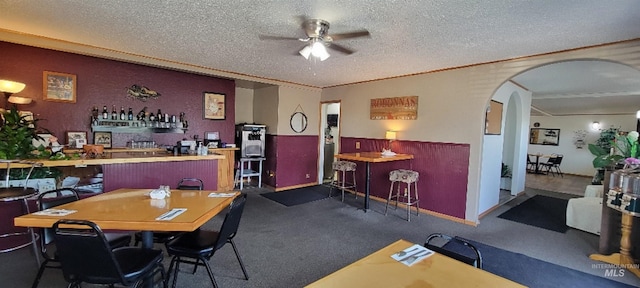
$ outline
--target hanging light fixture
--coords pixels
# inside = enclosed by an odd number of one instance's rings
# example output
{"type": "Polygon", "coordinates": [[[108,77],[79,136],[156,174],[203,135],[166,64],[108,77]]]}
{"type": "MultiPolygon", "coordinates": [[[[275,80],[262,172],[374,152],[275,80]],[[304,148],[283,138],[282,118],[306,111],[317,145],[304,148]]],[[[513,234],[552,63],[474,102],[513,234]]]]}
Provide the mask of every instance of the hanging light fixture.
{"type": "Polygon", "coordinates": [[[328,52],[327,51],[325,44],[321,40],[317,39],[313,39],[310,44],[306,46],[298,52],[307,60],[312,56],[323,61],[329,58],[330,56],[328,52]]]}
{"type": "Polygon", "coordinates": [[[7,80],[0,80],[0,92],[3,92],[5,96],[5,108],[8,108],[8,103],[21,104],[30,104],[32,99],[24,97],[13,96],[13,94],[21,92],[26,86],[26,84],[18,82],[7,80]]]}

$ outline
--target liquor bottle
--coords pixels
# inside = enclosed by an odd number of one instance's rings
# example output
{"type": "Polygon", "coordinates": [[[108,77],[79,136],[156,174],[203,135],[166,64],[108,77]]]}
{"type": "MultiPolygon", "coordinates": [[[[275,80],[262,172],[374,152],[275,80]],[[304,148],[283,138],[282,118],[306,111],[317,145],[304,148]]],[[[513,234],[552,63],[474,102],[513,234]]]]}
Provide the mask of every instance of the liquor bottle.
{"type": "Polygon", "coordinates": [[[103,120],[107,120],[109,117],[107,109],[107,107],[105,104],[103,107],[102,114],[102,118],[103,120]]]}
{"type": "Polygon", "coordinates": [[[149,117],[149,121],[153,121],[151,122],[155,121],[155,117],[153,113],[150,113],[149,117]]]}
{"type": "Polygon", "coordinates": [[[163,115],[161,111],[161,109],[158,109],[156,116],[158,122],[164,122],[163,119],[163,115]]]}
{"type": "Polygon", "coordinates": [[[128,119],[125,117],[127,117],[125,113],[124,107],[122,106],[121,105],[120,115],[119,119],[122,120],[124,120],[128,119]]]}
{"type": "Polygon", "coordinates": [[[146,117],[146,113],[147,107],[145,106],[138,114],[138,120],[144,121],[146,117]]]}
{"type": "Polygon", "coordinates": [[[116,110],[116,106],[114,104],[112,107],[111,118],[111,120],[116,120],[118,119],[118,115],[116,110]]]}
{"type": "Polygon", "coordinates": [[[127,116],[128,120],[133,120],[133,114],[132,109],[133,108],[129,107],[127,116]]]}
{"type": "Polygon", "coordinates": [[[93,106],[92,111],[92,121],[98,119],[99,115],[100,114],[97,106],[93,106]]]}

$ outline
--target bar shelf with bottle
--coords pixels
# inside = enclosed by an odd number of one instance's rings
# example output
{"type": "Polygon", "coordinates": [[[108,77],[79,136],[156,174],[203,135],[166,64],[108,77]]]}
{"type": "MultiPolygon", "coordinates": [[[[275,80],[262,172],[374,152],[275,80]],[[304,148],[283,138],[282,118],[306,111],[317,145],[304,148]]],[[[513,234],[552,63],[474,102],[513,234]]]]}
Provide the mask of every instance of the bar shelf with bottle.
{"type": "Polygon", "coordinates": [[[180,133],[182,134],[186,133],[187,129],[179,126],[183,126],[181,122],[176,123],[151,121],[129,120],[115,120],[101,119],[96,121],[91,125],[92,131],[97,132],[133,133],[142,133],[146,132],[155,133],[180,133]]]}

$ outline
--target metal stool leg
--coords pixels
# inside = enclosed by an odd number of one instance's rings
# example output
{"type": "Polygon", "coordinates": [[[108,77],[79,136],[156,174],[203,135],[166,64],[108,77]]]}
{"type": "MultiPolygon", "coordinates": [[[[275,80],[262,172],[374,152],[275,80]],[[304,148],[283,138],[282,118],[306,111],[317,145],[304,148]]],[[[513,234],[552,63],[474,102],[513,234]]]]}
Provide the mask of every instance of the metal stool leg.
{"type": "Polygon", "coordinates": [[[346,171],[344,170],[342,170],[342,178],[340,183],[339,181],[341,188],[341,201],[344,202],[344,189],[346,185],[346,171]]]}
{"type": "Polygon", "coordinates": [[[392,181],[390,187],[389,193],[387,201],[385,208],[385,216],[387,215],[388,207],[392,197],[393,192],[393,188],[395,181],[392,181]]]}

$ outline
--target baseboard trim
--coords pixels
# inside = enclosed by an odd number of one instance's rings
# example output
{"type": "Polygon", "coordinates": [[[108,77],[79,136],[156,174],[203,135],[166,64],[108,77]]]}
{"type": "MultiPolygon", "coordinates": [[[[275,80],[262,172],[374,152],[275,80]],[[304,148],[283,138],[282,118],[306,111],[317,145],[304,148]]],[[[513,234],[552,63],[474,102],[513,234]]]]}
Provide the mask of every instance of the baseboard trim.
{"type": "Polygon", "coordinates": [[[282,191],[295,189],[300,188],[308,187],[318,185],[320,184],[313,182],[315,183],[309,183],[296,185],[284,187],[276,188],[273,190],[276,192],[280,192],[282,191]]]}

